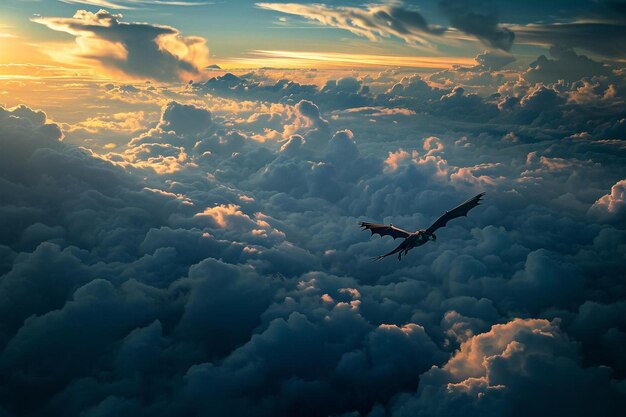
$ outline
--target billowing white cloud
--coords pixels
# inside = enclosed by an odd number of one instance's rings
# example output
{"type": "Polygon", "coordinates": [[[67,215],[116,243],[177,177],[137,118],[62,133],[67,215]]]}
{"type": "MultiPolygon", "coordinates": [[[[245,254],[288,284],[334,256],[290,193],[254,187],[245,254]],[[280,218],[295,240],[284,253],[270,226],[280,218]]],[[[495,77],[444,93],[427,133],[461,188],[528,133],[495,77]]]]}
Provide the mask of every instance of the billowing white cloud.
{"type": "Polygon", "coordinates": [[[620,180],[613,185],[609,193],[599,198],[593,205],[590,210],[593,212],[606,216],[613,217],[617,219],[623,219],[626,207],[626,180],[620,180]]]}
{"type": "Polygon", "coordinates": [[[175,28],[144,23],[128,23],[121,21],[122,15],[111,13],[103,9],[95,13],[79,9],[72,18],[54,17],[35,17],[30,20],[44,25],[53,30],[67,33],[75,37],[75,44],[73,48],[66,46],[60,50],[52,46],[44,47],[44,52],[62,61],[71,61],[86,65],[96,66],[115,75],[143,79],[147,78],[164,81],[183,80],[201,76],[201,71],[207,64],[208,51],[203,38],[195,36],[184,36],[175,28]]]}
{"type": "Polygon", "coordinates": [[[570,414],[597,409],[596,401],[601,400],[603,413],[614,415],[623,402],[619,389],[611,380],[611,374],[605,367],[586,368],[580,363],[577,346],[560,331],[557,325],[546,320],[516,319],[504,324],[493,326],[490,331],[477,335],[462,343],[460,348],[443,367],[435,367],[422,375],[420,387],[416,396],[403,396],[396,402],[393,414],[398,416],[421,415],[513,415],[521,409],[544,415],[556,413],[570,414]],[[528,398],[533,398],[529,405],[528,398]]]}

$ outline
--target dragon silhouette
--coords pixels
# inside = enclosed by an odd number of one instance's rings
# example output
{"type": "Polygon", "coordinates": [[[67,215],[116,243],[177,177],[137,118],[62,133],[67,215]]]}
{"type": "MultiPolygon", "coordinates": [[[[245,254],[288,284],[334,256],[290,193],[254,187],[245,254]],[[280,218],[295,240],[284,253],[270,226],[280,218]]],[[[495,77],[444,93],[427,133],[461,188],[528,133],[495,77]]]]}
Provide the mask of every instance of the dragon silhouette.
{"type": "Polygon", "coordinates": [[[471,209],[478,206],[485,193],[483,192],[469,199],[453,209],[447,211],[436,220],[431,226],[426,229],[421,229],[414,232],[409,232],[394,226],[392,224],[388,225],[363,222],[358,223],[365,230],[371,230],[372,236],[377,233],[381,236],[390,236],[394,238],[404,238],[403,242],[397,247],[389,253],[373,258],[378,261],[387,257],[398,253],[398,260],[401,260],[402,256],[407,254],[410,250],[437,238],[434,232],[440,228],[445,227],[450,220],[460,217],[466,216],[471,209]]]}

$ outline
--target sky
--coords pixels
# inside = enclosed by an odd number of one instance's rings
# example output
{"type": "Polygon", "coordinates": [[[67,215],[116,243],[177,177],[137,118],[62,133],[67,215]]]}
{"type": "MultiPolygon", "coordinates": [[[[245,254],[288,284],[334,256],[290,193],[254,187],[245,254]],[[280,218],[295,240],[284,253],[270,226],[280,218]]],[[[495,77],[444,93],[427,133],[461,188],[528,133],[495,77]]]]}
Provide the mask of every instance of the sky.
{"type": "Polygon", "coordinates": [[[176,0],[4,0],[0,6],[0,375],[0,416],[333,416],[337,417],[472,416],[621,416],[626,405],[626,49],[626,2],[617,0],[523,1],[472,0],[279,2],[176,0]],[[372,261],[400,243],[360,230],[359,221],[389,224],[411,231],[426,228],[444,212],[484,191],[482,204],[437,232],[437,238],[402,257],[372,261]]]}

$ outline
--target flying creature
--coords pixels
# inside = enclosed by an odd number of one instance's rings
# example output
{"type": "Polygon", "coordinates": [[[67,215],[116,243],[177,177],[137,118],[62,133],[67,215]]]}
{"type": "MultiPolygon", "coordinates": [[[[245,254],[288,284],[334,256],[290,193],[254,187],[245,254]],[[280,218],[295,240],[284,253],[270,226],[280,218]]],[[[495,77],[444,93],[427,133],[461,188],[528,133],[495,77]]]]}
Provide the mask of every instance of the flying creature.
{"type": "Polygon", "coordinates": [[[404,238],[404,241],[392,251],[386,254],[378,256],[374,260],[379,261],[398,252],[398,260],[401,260],[402,256],[407,254],[409,250],[422,245],[432,240],[438,239],[434,233],[438,229],[447,225],[447,222],[458,217],[466,216],[471,209],[479,205],[480,200],[486,194],[483,192],[469,199],[458,206],[446,212],[437,219],[431,226],[426,229],[421,229],[412,233],[391,225],[375,224],[361,221],[360,226],[365,230],[370,230],[373,235],[378,233],[381,237],[387,235],[395,238],[404,238]]]}

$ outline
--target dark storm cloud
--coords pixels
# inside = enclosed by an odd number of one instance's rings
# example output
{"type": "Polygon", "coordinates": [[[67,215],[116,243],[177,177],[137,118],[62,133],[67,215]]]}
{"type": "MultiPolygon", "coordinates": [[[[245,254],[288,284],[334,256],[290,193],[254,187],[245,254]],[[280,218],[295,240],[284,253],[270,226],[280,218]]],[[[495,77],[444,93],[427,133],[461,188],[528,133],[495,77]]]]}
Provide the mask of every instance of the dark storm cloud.
{"type": "Polygon", "coordinates": [[[494,48],[507,51],[510,50],[515,38],[515,33],[509,29],[499,25],[498,16],[496,11],[492,3],[488,1],[458,0],[440,0],[439,3],[440,8],[450,21],[451,26],[467,34],[473,35],[486,44],[494,48]]]}
{"type": "MultiPolygon", "coordinates": [[[[626,369],[622,346],[626,336],[623,275],[625,236],[624,71],[564,51],[551,62],[588,64],[555,80],[556,69],[544,61],[520,72],[491,70],[504,62],[486,57],[474,68],[430,76],[381,74],[377,93],[359,73],[315,87],[288,81],[268,84],[258,75],[216,77],[209,85],[193,84],[192,104],[164,98],[159,121],[115,151],[104,155],[63,143],[61,129],[27,106],[0,110],[0,322],[0,402],[8,415],[231,415],[235,416],[348,415],[574,415],[593,406],[606,416],[622,415],[626,369]],[[390,250],[390,239],[368,239],[356,225],[361,220],[389,222],[407,229],[418,229],[477,191],[487,191],[484,205],[438,232],[438,240],[410,253],[404,260],[373,263],[370,258],[390,250]],[[476,88],[469,80],[487,72],[491,81],[476,88]]],[[[126,99],[143,94],[145,88],[124,86],[126,99]]]]}
{"type": "Polygon", "coordinates": [[[478,64],[484,67],[489,70],[499,70],[511,63],[515,61],[515,59],[513,55],[495,52],[493,51],[484,51],[475,58],[478,64]]]}
{"type": "Polygon", "coordinates": [[[611,67],[600,62],[595,61],[583,55],[578,55],[571,49],[556,47],[552,47],[550,50],[551,55],[556,59],[552,60],[547,58],[543,55],[531,63],[530,67],[524,75],[524,79],[532,83],[553,83],[562,80],[569,82],[580,80],[582,78],[596,76],[607,76],[611,75],[611,67]]]}
{"type": "Polygon", "coordinates": [[[622,22],[603,21],[591,22],[580,22],[541,24],[533,24],[512,26],[520,43],[536,44],[547,47],[554,45],[570,48],[579,48],[595,54],[614,59],[620,59],[625,58],[623,45],[626,40],[626,25],[622,22]]]}
{"type": "Polygon", "coordinates": [[[127,76],[169,81],[198,76],[206,58],[205,40],[198,37],[184,37],[175,28],[144,23],[128,23],[120,21],[122,15],[115,15],[103,10],[94,13],[79,9],[72,18],[42,17],[33,18],[32,21],[42,24],[54,30],[68,33],[76,37],[78,50],[74,52],[75,58],[98,62],[105,69],[121,72],[127,76]]]}
{"type": "Polygon", "coordinates": [[[365,106],[371,103],[368,96],[369,92],[360,81],[352,77],[346,77],[335,80],[329,80],[324,87],[320,89],[314,85],[309,85],[283,79],[276,81],[264,80],[254,74],[246,74],[239,77],[229,73],[220,76],[214,77],[204,82],[194,83],[192,87],[199,94],[205,93],[223,97],[238,98],[280,102],[294,104],[302,100],[314,100],[316,104],[330,109],[365,106]]]}
{"type": "Polygon", "coordinates": [[[603,0],[601,2],[606,4],[611,10],[617,12],[621,14],[626,14],[626,3],[622,0],[603,0]]]}
{"type": "MultiPolygon", "coordinates": [[[[324,4],[275,3],[257,3],[259,7],[284,13],[301,16],[327,26],[340,28],[373,40],[392,36],[403,40],[408,43],[415,43],[429,48],[431,39],[460,36],[455,31],[460,32],[464,38],[468,35],[476,38],[486,45],[497,50],[509,51],[514,43],[536,45],[546,47],[557,45],[567,48],[577,48],[593,54],[616,60],[624,58],[624,48],[626,28],[623,17],[626,3],[619,1],[605,1],[589,2],[572,14],[565,16],[558,21],[550,21],[551,15],[543,19],[522,24],[501,24],[496,2],[488,0],[438,0],[439,9],[448,20],[451,29],[429,25],[423,15],[402,2],[395,2],[369,5],[363,8],[346,6],[331,6],[324,4]]],[[[502,8],[506,9],[507,5],[502,4],[502,8]]]]}

